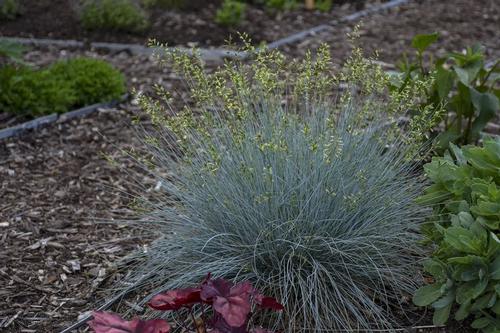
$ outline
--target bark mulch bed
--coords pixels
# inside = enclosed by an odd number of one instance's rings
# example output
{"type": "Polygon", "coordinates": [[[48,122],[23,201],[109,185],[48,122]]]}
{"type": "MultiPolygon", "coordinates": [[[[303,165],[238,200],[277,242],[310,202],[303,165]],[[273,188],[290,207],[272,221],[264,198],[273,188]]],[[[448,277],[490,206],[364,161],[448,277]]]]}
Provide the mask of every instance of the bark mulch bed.
{"type": "MultiPolygon", "coordinates": [[[[419,0],[406,3],[384,12],[374,13],[362,19],[360,27],[360,38],[359,43],[367,54],[372,54],[377,50],[380,60],[393,65],[400,59],[403,53],[414,54],[410,46],[412,38],[417,34],[438,32],[440,37],[438,42],[430,47],[429,51],[440,57],[451,51],[461,51],[466,47],[478,43],[486,47],[486,55],[487,61],[492,61],[500,58],[500,1],[494,0],[419,0]]],[[[347,33],[351,32],[355,23],[334,26],[328,31],[321,32],[297,43],[284,47],[285,52],[301,57],[308,48],[316,48],[322,43],[329,43],[334,58],[338,61],[346,56],[347,33]]]]}
{"type": "MultiPolygon", "coordinates": [[[[118,277],[113,263],[133,250],[146,246],[152,237],[132,228],[96,222],[112,219],[115,210],[126,215],[130,198],[119,195],[121,190],[128,191],[130,186],[129,177],[107,162],[106,155],[114,156],[136,176],[145,177],[139,170],[134,169],[127,159],[120,157],[120,150],[141,147],[130,125],[137,107],[132,103],[125,103],[115,110],[103,110],[81,119],[54,124],[18,137],[0,141],[0,248],[0,297],[0,332],[57,332],[71,325],[82,314],[96,306],[96,302],[105,299],[108,286],[118,277]]],[[[489,57],[498,56],[500,51],[498,30],[498,4],[493,0],[480,1],[483,8],[475,5],[466,6],[465,0],[430,1],[426,0],[387,13],[366,18],[362,38],[362,45],[366,48],[378,47],[383,61],[394,62],[404,50],[408,50],[408,42],[414,34],[436,30],[448,32],[434,49],[439,52],[456,48],[475,40],[490,46],[489,57]],[[441,17],[435,12],[441,10],[441,17]]],[[[185,93],[179,78],[167,69],[159,70],[147,57],[125,54],[102,54],[81,50],[62,50],[54,49],[35,49],[26,55],[26,60],[38,65],[44,65],[61,58],[83,55],[106,59],[125,72],[131,85],[143,91],[153,83],[160,83],[185,93]]],[[[337,59],[344,59],[350,51],[343,37],[352,27],[339,25],[330,32],[287,47],[286,52],[300,57],[305,47],[318,45],[320,41],[335,42],[332,49],[337,59]]],[[[456,326],[440,330],[448,333],[465,331],[466,327],[456,326]]]]}
{"type": "MultiPolygon", "coordinates": [[[[232,28],[221,26],[214,21],[216,11],[222,0],[192,0],[186,1],[186,6],[181,10],[170,10],[155,8],[149,10],[150,14],[151,27],[143,33],[136,34],[107,31],[85,31],[78,18],[78,10],[74,1],[66,0],[21,0],[24,10],[22,15],[11,21],[3,22],[0,26],[0,36],[87,40],[95,42],[112,42],[145,44],[151,36],[170,45],[184,45],[206,47],[224,45],[231,34],[238,41],[237,32],[246,32],[255,43],[270,42],[288,35],[338,18],[363,8],[365,1],[351,1],[352,5],[348,3],[342,5],[343,1],[334,1],[335,5],[330,12],[308,11],[303,8],[286,11],[269,10],[260,6],[248,4],[244,20],[236,27],[232,28]]],[[[369,5],[376,4],[380,1],[367,1],[369,5]]]]}

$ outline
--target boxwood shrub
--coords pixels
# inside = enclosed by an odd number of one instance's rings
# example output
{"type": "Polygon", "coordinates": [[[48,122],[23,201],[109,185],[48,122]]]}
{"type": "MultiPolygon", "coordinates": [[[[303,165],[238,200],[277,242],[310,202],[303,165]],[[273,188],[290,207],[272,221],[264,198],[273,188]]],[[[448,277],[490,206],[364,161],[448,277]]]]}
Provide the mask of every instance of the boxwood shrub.
{"type": "Polygon", "coordinates": [[[58,62],[45,69],[38,70],[24,66],[6,66],[0,69],[0,110],[12,113],[31,116],[37,116],[54,113],[63,113],[73,108],[95,103],[107,101],[118,98],[126,91],[124,77],[120,72],[104,61],[94,59],[78,58],[58,62]]]}
{"type": "Polygon", "coordinates": [[[88,30],[104,30],[119,31],[135,33],[140,33],[147,29],[149,25],[148,17],[145,11],[137,4],[130,0],[85,0],[81,9],[80,17],[83,27],[88,30]]]}
{"type": "Polygon", "coordinates": [[[424,268],[432,277],[432,283],[420,288],[414,296],[414,303],[420,306],[431,305],[434,309],[434,323],[438,325],[446,323],[453,309],[453,317],[459,321],[470,318],[472,327],[487,333],[500,332],[500,239],[500,138],[487,140],[483,147],[467,146],[461,149],[451,144],[452,152],[443,157],[437,157],[425,166],[426,173],[433,183],[420,201],[427,204],[435,204],[434,222],[427,225],[425,232],[435,247],[435,253],[424,264],[424,268]]]}

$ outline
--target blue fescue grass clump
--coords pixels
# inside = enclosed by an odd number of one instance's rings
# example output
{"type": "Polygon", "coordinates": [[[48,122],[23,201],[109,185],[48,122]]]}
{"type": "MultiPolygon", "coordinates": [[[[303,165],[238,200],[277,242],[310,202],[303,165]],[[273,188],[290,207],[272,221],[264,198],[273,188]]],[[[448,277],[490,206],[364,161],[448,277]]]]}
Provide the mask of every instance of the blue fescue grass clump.
{"type": "MultiPolygon", "coordinates": [[[[140,215],[134,222],[152,232],[159,238],[143,251],[132,254],[126,262],[131,273],[125,281],[125,288],[149,293],[144,302],[160,291],[196,285],[209,271],[215,276],[237,281],[248,280],[265,293],[278,299],[286,308],[279,317],[262,317],[267,326],[286,332],[309,332],[390,329],[400,324],[402,309],[421,280],[416,264],[420,257],[418,230],[430,211],[414,202],[424,187],[412,159],[421,144],[422,134],[433,126],[434,116],[430,109],[420,110],[414,106],[429,83],[424,81],[400,91],[387,91],[389,79],[379,66],[364,58],[358,48],[339,73],[333,72],[327,47],[322,47],[314,58],[310,53],[301,61],[289,61],[277,51],[264,52],[256,50],[250,62],[229,62],[207,75],[201,62],[175,52],[169,55],[176,69],[186,77],[194,104],[181,110],[173,110],[170,94],[157,87],[161,100],[139,95],[139,101],[158,129],[157,136],[147,131],[144,138],[150,149],[148,156],[138,156],[144,168],[154,176],[157,192],[137,193],[135,206],[140,215]],[[402,130],[398,125],[398,118],[409,110],[422,115],[402,130]]],[[[139,188],[145,184],[139,179],[139,188]]]]}
{"type": "Polygon", "coordinates": [[[193,130],[190,140],[194,153],[180,157],[173,155],[168,143],[173,140],[168,132],[162,133],[164,140],[156,141],[152,151],[161,168],[170,172],[168,177],[157,176],[165,194],[161,199],[150,203],[150,213],[141,221],[160,236],[148,250],[134,258],[140,262],[134,271],[139,274],[155,272],[148,285],[158,287],[153,292],[196,284],[208,273],[231,279],[252,281],[260,288],[279,299],[287,310],[275,323],[287,332],[388,328],[395,324],[392,312],[415,289],[417,276],[414,265],[418,255],[416,229],[427,214],[413,201],[421,192],[420,180],[415,176],[413,166],[406,161],[404,148],[396,145],[388,148],[382,139],[383,127],[372,126],[356,131],[350,129],[356,106],[348,104],[334,123],[328,120],[331,106],[324,104],[307,116],[292,115],[277,101],[256,98],[250,115],[241,122],[237,135],[216,113],[212,121],[220,125],[208,135],[193,130]]]}

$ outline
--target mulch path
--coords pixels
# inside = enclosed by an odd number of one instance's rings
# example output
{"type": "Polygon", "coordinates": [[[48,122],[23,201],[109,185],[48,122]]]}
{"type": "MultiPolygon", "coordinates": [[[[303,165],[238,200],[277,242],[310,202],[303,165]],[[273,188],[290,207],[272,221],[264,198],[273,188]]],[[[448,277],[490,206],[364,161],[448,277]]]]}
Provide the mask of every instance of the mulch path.
{"type": "MultiPolygon", "coordinates": [[[[141,148],[131,123],[138,107],[131,101],[111,110],[102,110],[84,118],[54,124],[18,137],[0,141],[0,286],[0,332],[57,332],[69,326],[106,297],[106,289],[116,278],[114,262],[131,251],[146,246],[152,237],[140,231],[112,224],[96,223],[112,219],[116,212],[127,215],[130,198],[121,195],[117,189],[128,191],[131,185],[128,177],[107,161],[107,156],[113,156],[135,176],[146,177],[121,155],[121,149],[141,148]]],[[[448,31],[435,47],[436,51],[455,49],[475,39],[489,46],[488,58],[500,55],[499,32],[495,29],[499,24],[500,4],[494,0],[481,1],[481,7],[464,0],[424,1],[364,19],[362,45],[369,49],[376,46],[381,52],[381,60],[392,64],[408,46],[408,42],[415,33],[435,31],[448,31]]],[[[80,50],[38,49],[26,54],[26,60],[39,65],[48,64],[55,59],[84,55],[106,59],[126,72],[130,86],[144,91],[154,83],[160,83],[176,89],[185,97],[185,92],[178,77],[167,69],[158,69],[149,58],[122,53],[106,54],[80,50]]],[[[345,58],[349,51],[344,36],[353,26],[340,26],[327,33],[311,37],[304,41],[287,47],[286,52],[300,57],[306,47],[314,47],[321,41],[334,42],[332,49],[337,60],[345,58]]],[[[459,328],[449,328],[447,332],[459,332],[459,328]]]]}
{"type": "Polygon", "coordinates": [[[67,0],[20,0],[23,7],[23,13],[14,20],[0,23],[0,36],[27,37],[63,39],[89,40],[95,42],[113,42],[146,44],[150,36],[170,45],[182,45],[206,47],[224,45],[231,34],[235,42],[239,40],[237,32],[245,32],[256,43],[273,41],[298,31],[321,24],[348,14],[363,7],[364,2],[373,5],[380,1],[365,1],[355,0],[342,5],[345,1],[334,1],[335,4],[330,12],[308,11],[301,7],[286,12],[267,9],[260,6],[248,4],[243,21],[236,27],[224,27],[213,20],[222,0],[188,0],[183,10],[167,10],[159,8],[148,9],[151,27],[143,33],[130,33],[106,31],[85,31],[79,20],[77,1],[67,0]]]}

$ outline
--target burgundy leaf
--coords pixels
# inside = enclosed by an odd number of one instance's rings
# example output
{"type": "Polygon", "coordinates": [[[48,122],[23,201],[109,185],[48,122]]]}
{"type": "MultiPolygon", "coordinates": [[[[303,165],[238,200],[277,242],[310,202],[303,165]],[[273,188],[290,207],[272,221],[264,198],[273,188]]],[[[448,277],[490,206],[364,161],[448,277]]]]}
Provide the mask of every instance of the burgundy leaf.
{"type": "Polygon", "coordinates": [[[247,323],[239,327],[233,327],[228,324],[220,314],[216,313],[215,313],[213,319],[211,323],[213,330],[210,331],[210,333],[248,333],[247,328],[246,330],[247,323]]]}
{"type": "Polygon", "coordinates": [[[127,321],[123,319],[119,316],[115,314],[107,312],[93,312],[93,320],[88,323],[89,327],[94,330],[95,333],[130,333],[134,332],[134,328],[131,326],[131,322],[127,321]]]}
{"type": "Polygon", "coordinates": [[[271,297],[261,295],[263,294],[258,294],[260,293],[256,294],[254,299],[259,306],[263,308],[267,308],[272,310],[275,311],[280,311],[284,310],[284,309],[283,305],[276,301],[277,300],[271,297]]]}
{"type": "Polygon", "coordinates": [[[206,281],[206,283],[201,286],[201,299],[204,301],[209,302],[213,301],[213,298],[217,296],[224,296],[229,294],[233,285],[232,283],[223,279],[219,278],[220,279],[206,281]]]}
{"type": "Polygon", "coordinates": [[[188,288],[184,289],[174,290],[159,294],[153,297],[148,304],[153,309],[166,311],[171,310],[177,310],[183,307],[191,307],[193,304],[201,302],[200,293],[200,288],[188,288]]]}
{"type": "Polygon", "coordinates": [[[133,332],[138,333],[168,333],[170,330],[170,325],[164,320],[159,319],[155,319],[153,320],[149,320],[145,321],[139,320],[136,321],[135,331],[133,332]]]}
{"type": "Polygon", "coordinates": [[[202,286],[201,296],[202,300],[209,302],[213,302],[213,309],[222,316],[229,326],[234,327],[240,327],[246,324],[251,309],[250,298],[253,289],[250,283],[246,282],[234,285],[230,282],[223,279],[218,279],[208,282],[202,286]]]}
{"type": "Polygon", "coordinates": [[[90,327],[96,333],[168,333],[170,330],[170,326],[166,321],[158,319],[144,321],[139,319],[135,319],[131,321],[126,321],[116,314],[105,312],[94,312],[93,315],[94,319],[88,323],[90,327]]]}
{"type": "Polygon", "coordinates": [[[227,323],[232,327],[239,327],[243,325],[247,322],[248,315],[251,309],[250,303],[248,295],[246,296],[233,296],[225,297],[219,296],[215,297],[213,304],[214,310],[221,314],[227,323]]]}

